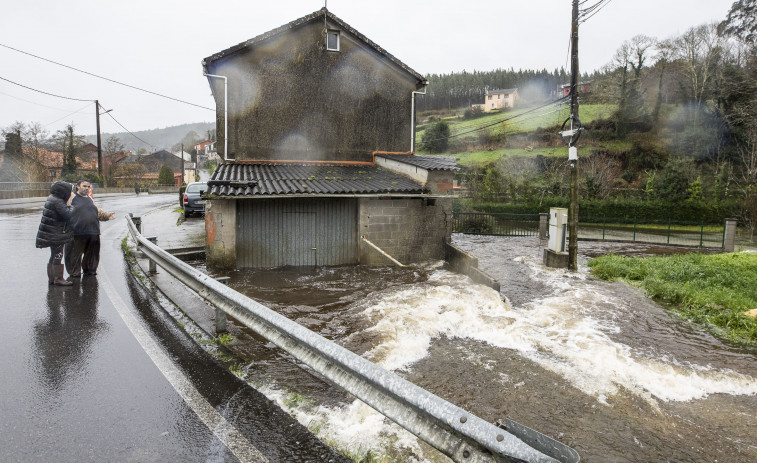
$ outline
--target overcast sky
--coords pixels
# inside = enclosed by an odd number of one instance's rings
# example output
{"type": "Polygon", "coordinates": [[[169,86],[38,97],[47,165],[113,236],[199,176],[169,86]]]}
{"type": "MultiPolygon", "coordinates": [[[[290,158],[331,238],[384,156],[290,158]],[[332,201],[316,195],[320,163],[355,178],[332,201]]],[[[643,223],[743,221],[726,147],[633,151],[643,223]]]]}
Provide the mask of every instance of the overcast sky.
{"type": "MultiPolygon", "coordinates": [[[[203,58],[322,8],[325,0],[120,0],[14,0],[11,7],[3,8],[0,33],[0,77],[41,91],[82,100],[98,100],[123,126],[132,131],[214,120],[213,111],[158,97],[58,66],[7,48],[11,47],[121,82],[210,108],[215,107],[200,63],[203,58]]],[[[569,68],[568,53],[572,0],[439,0],[420,2],[401,0],[327,0],[330,11],[421,74],[455,72],[503,68],[542,69],[569,68]]],[[[663,39],[681,33],[693,26],[724,19],[733,0],[611,0],[602,10],[579,27],[579,60],[582,73],[603,67],[621,43],[640,33],[663,39]]],[[[52,133],[73,121],[77,134],[95,134],[94,104],[49,96],[0,80],[0,128],[16,122],[40,122],[52,133]]],[[[117,132],[123,130],[108,116],[101,117],[102,132],[117,132]]],[[[599,0],[587,0],[582,6],[591,6],[599,0]]]]}

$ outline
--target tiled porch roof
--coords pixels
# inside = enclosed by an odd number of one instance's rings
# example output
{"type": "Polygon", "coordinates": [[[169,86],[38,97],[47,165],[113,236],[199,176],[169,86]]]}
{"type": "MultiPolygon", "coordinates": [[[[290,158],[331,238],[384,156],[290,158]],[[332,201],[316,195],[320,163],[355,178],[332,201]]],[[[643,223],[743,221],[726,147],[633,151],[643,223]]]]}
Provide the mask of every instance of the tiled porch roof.
{"type": "Polygon", "coordinates": [[[220,196],[301,195],[305,194],[320,195],[343,195],[366,194],[370,195],[391,194],[421,194],[429,192],[423,186],[405,177],[393,173],[374,165],[366,164],[347,165],[343,164],[304,163],[246,162],[220,164],[208,182],[209,189],[208,194],[220,196]]]}

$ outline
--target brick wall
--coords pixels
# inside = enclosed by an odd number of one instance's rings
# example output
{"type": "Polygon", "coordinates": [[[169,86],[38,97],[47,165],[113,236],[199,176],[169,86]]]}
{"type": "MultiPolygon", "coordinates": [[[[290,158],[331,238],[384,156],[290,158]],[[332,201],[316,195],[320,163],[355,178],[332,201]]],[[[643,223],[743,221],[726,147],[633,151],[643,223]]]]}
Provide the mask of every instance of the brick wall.
{"type": "MultiPolygon", "coordinates": [[[[452,199],[425,200],[420,198],[416,199],[374,199],[362,198],[359,204],[358,233],[402,263],[407,264],[445,258],[445,241],[451,238],[452,199]]],[[[361,241],[359,249],[360,263],[364,265],[383,265],[392,264],[389,260],[374,249],[361,241]]]]}

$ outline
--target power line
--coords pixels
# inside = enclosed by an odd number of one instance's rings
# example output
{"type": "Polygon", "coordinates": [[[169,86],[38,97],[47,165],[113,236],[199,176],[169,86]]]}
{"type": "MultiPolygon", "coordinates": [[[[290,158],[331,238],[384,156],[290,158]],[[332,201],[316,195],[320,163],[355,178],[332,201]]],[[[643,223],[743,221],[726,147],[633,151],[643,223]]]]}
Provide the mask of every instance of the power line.
{"type": "Polygon", "coordinates": [[[24,85],[10,80],[0,76],[0,79],[6,81],[10,83],[30,90],[47,95],[69,100],[80,101],[94,102],[94,99],[80,99],[63,96],[43,91],[30,87],[24,85]]]}
{"type": "Polygon", "coordinates": [[[132,132],[122,125],[119,121],[114,118],[110,112],[107,113],[107,115],[112,119],[122,128],[131,135],[135,138],[139,140],[152,148],[158,150],[155,146],[148,142],[142,139],[137,136],[132,132]]]}
{"type": "Polygon", "coordinates": [[[611,2],[613,0],[600,0],[595,4],[583,10],[579,15],[580,18],[582,18],[579,23],[580,24],[585,22],[595,15],[611,2]]]}
{"type": "Polygon", "coordinates": [[[44,127],[50,126],[51,125],[70,116],[78,113],[89,107],[92,103],[91,101],[90,103],[80,109],[70,113],[54,121],[44,125],[44,127]]]}
{"type": "Polygon", "coordinates": [[[88,75],[127,87],[164,98],[208,110],[215,111],[215,109],[193,103],[158,93],[118,81],[86,71],[51,60],[22,50],[0,43],[1,46],[20,53],[60,66],[88,75]]]}
{"type": "Polygon", "coordinates": [[[70,108],[64,109],[41,104],[36,102],[15,96],[4,92],[0,92],[0,95],[4,95],[11,98],[27,103],[46,108],[58,111],[65,112],[71,111],[70,108]]]}

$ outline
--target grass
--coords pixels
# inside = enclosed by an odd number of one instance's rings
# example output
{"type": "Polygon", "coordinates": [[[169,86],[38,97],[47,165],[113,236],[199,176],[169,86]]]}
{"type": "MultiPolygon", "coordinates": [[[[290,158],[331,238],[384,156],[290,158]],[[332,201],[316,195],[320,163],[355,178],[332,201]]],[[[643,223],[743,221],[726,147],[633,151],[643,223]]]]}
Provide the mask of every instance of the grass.
{"type": "Polygon", "coordinates": [[[715,335],[743,345],[757,346],[757,319],[744,314],[757,307],[757,253],[739,253],[704,255],[696,253],[663,257],[631,258],[609,255],[594,259],[589,262],[593,275],[606,280],[621,280],[643,289],[655,300],[668,304],[672,310],[685,318],[710,329],[715,335]]]}
{"type": "MultiPolygon", "coordinates": [[[[459,148],[480,146],[478,140],[479,134],[488,130],[493,137],[506,131],[508,135],[531,132],[540,128],[554,128],[555,134],[569,113],[567,107],[560,111],[550,114],[543,114],[543,110],[537,110],[514,120],[494,125],[483,131],[473,131],[477,128],[528,111],[534,108],[521,108],[487,115],[471,120],[464,120],[455,116],[442,118],[450,125],[451,135],[472,131],[455,139],[459,148]]],[[[503,157],[514,156],[524,157],[547,156],[567,157],[567,148],[560,146],[538,147],[502,148],[492,150],[470,151],[463,151],[456,153],[441,153],[454,156],[461,166],[473,166],[491,163],[503,157]]],[[[588,104],[580,106],[581,121],[585,125],[595,120],[609,118],[616,109],[616,105],[606,104],[588,104]]],[[[630,142],[614,140],[606,141],[595,141],[588,140],[589,144],[583,143],[584,155],[588,155],[590,151],[600,150],[615,151],[630,148],[630,142]]],[[[424,130],[419,130],[415,136],[421,147],[424,130]]],[[[418,154],[430,154],[419,149],[418,154]]],[[[421,127],[426,128],[429,123],[424,123],[421,127]]]]}
{"type": "MultiPolygon", "coordinates": [[[[513,156],[565,156],[567,159],[567,148],[559,147],[547,147],[545,148],[534,148],[530,149],[516,148],[508,148],[491,150],[463,152],[450,154],[457,159],[458,164],[465,166],[471,166],[490,163],[504,157],[513,156]]],[[[419,153],[422,154],[430,154],[428,153],[419,153]]]]}
{"type": "MultiPolygon", "coordinates": [[[[466,132],[488,124],[493,124],[501,120],[533,110],[532,112],[503,123],[492,126],[490,130],[495,135],[505,130],[509,133],[527,132],[542,128],[560,126],[569,115],[569,108],[565,105],[559,112],[550,112],[555,108],[537,109],[533,107],[526,107],[490,114],[474,119],[467,120],[457,117],[447,117],[443,118],[450,126],[451,134],[466,132]]],[[[585,125],[597,119],[607,119],[615,110],[617,105],[609,104],[586,104],[580,106],[580,121],[585,125]]],[[[416,135],[417,140],[421,140],[424,130],[419,130],[416,135]]],[[[423,122],[424,129],[428,124],[423,122]]]]}

